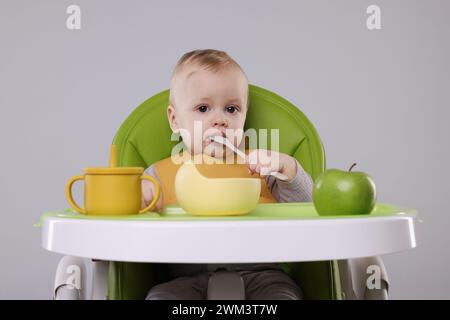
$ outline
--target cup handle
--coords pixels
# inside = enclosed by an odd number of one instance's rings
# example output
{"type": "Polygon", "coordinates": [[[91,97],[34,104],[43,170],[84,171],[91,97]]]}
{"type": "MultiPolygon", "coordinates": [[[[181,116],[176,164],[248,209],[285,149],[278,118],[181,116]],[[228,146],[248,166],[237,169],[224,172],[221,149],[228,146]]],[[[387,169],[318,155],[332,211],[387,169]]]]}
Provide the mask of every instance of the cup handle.
{"type": "Polygon", "coordinates": [[[152,182],[155,185],[156,189],[156,195],[153,196],[153,199],[151,203],[145,208],[139,211],[139,214],[152,210],[153,208],[156,204],[159,199],[160,195],[160,186],[158,182],[154,177],[147,175],[142,175],[141,178],[141,180],[148,180],[152,182]]]}
{"type": "Polygon", "coordinates": [[[86,214],[86,210],[82,208],[79,207],[75,202],[72,196],[72,186],[74,183],[75,182],[79,180],[84,180],[84,176],[75,176],[71,178],[70,178],[66,185],[66,197],[68,201],[72,208],[73,208],[80,213],[86,214]]]}

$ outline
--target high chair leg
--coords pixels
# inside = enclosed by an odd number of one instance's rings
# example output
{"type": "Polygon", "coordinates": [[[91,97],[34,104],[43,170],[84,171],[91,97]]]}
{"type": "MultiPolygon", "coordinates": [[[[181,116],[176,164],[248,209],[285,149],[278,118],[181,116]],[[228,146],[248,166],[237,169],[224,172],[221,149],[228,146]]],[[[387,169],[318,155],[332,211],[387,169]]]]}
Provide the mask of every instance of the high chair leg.
{"type": "Polygon", "coordinates": [[[338,261],[340,275],[343,299],[350,300],[388,300],[389,281],[384,264],[381,258],[377,256],[372,257],[360,258],[343,260],[338,261]]]}
{"type": "Polygon", "coordinates": [[[53,295],[53,299],[58,300],[81,300],[85,299],[86,289],[86,282],[87,270],[83,259],[78,257],[68,256],[64,256],[58,264],[55,277],[53,295]]]}

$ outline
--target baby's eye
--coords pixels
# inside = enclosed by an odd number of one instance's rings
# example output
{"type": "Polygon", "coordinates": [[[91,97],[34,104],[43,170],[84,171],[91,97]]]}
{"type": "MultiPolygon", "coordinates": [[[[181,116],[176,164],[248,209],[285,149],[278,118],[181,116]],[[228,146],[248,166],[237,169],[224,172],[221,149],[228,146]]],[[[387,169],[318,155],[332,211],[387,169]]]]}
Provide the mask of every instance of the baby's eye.
{"type": "Polygon", "coordinates": [[[206,105],[200,105],[198,108],[199,111],[203,113],[207,111],[208,111],[208,106],[206,105]]]}
{"type": "Polygon", "coordinates": [[[237,111],[237,107],[233,105],[226,107],[226,111],[230,113],[235,113],[237,111]]]}

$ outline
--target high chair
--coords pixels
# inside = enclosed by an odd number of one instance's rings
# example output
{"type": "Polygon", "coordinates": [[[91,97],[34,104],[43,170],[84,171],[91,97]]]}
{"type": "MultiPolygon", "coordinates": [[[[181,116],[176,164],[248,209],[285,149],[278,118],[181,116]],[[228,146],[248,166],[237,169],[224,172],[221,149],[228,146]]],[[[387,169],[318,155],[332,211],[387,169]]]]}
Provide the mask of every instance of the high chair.
{"type": "MultiPolygon", "coordinates": [[[[87,294],[74,294],[66,289],[67,266],[84,264],[80,257],[89,258],[93,266],[92,299],[143,299],[152,286],[169,280],[165,263],[219,263],[282,262],[284,269],[300,286],[306,299],[387,299],[389,283],[380,255],[415,248],[414,223],[416,216],[415,210],[404,210],[392,205],[378,203],[370,215],[331,217],[319,217],[311,203],[261,204],[250,216],[229,217],[189,217],[174,206],[166,208],[161,216],[156,213],[114,218],[103,218],[79,215],[70,210],[47,212],[41,219],[43,248],[66,255],[59,264],[55,284],[55,298],[86,298],[87,294]],[[251,241],[256,237],[270,241],[260,247],[251,241]],[[367,285],[376,275],[379,284],[374,288],[367,285]],[[199,235],[201,230],[206,230],[203,239],[199,235]],[[226,237],[233,229],[233,239],[226,237]]],[[[314,180],[325,170],[325,154],[320,138],[312,124],[300,110],[281,97],[260,87],[249,85],[249,107],[245,128],[268,129],[268,143],[270,148],[270,129],[279,129],[279,151],[295,157],[314,180]]],[[[146,167],[170,155],[172,147],[180,141],[172,141],[166,114],[169,92],[166,90],[150,98],[135,109],[122,125],[113,140],[118,149],[118,166],[146,167]]],[[[211,276],[207,298],[214,299],[245,298],[241,279],[235,272],[219,270],[211,276]],[[231,289],[229,283],[236,283],[231,289]]]]}

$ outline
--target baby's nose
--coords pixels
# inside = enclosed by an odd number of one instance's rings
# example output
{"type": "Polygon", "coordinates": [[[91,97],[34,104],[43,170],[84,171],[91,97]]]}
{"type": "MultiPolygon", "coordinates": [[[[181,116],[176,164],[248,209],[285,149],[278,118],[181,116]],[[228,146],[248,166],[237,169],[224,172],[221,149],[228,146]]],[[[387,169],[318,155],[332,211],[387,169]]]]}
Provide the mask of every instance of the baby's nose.
{"type": "Polygon", "coordinates": [[[222,118],[216,118],[213,123],[213,125],[214,127],[219,126],[225,126],[225,128],[228,124],[226,120],[222,118]]]}

